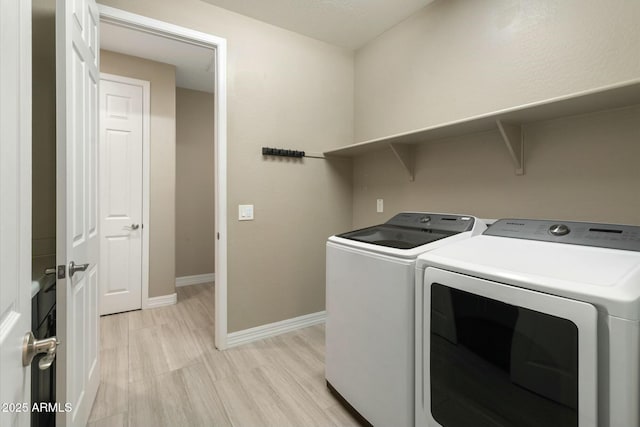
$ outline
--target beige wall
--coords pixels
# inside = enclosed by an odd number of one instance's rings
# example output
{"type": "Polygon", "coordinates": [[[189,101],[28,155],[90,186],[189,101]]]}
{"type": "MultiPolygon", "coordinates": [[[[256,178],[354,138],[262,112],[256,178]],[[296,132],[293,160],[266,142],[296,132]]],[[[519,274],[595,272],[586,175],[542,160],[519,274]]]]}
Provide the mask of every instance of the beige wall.
{"type": "Polygon", "coordinates": [[[640,2],[620,0],[602,2],[575,0],[491,0],[479,1],[457,0],[437,0],[357,51],[355,65],[355,133],[357,142],[425,127],[640,77],[640,2]]]}
{"type": "Polygon", "coordinates": [[[56,218],[56,144],[55,59],[55,0],[33,0],[32,5],[33,26],[32,37],[32,88],[34,101],[32,107],[32,188],[32,237],[33,241],[32,250],[34,256],[55,254],[56,218]]]}
{"type": "Polygon", "coordinates": [[[214,94],[177,87],[176,92],[176,276],[180,277],[210,273],[214,273],[214,249],[215,245],[214,234],[214,145],[214,94]]]}
{"type": "Polygon", "coordinates": [[[154,297],[175,293],[175,225],[176,135],[175,120],[176,114],[175,67],[173,66],[113,52],[101,50],[100,67],[102,72],[150,81],[151,92],[150,121],[150,192],[149,196],[150,222],[147,226],[150,247],[149,256],[149,296],[154,297]]]}
{"type": "MultiPolygon", "coordinates": [[[[640,3],[617,0],[612,2],[493,0],[481,1],[437,0],[358,51],[355,64],[355,134],[358,141],[421,128],[640,77],[640,3]]],[[[525,176],[515,176],[510,159],[497,131],[425,143],[416,151],[416,181],[410,183],[390,152],[382,151],[357,158],[354,162],[354,226],[359,227],[383,221],[399,210],[424,210],[468,213],[491,218],[511,216],[618,222],[640,224],[640,197],[637,190],[640,174],[636,159],[640,154],[640,112],[634,108],[539,123],[525,126],[525,176]],[[385,199],[385,214],[375,214],[376,198],[385,199]]]]}
{"type": "Polygon", "coordinates": [[[593,221],[640,225],[640,194],[638,187],[640,180],[640,106],[542,122],[525,126],[525,176],[515,176],[513,164],[497,131],[430,142],[420,146],[416,153],[415,182],[410,182],[392,153],[386,151],[374,152],[356,159],[354,163],[354,227],[362,227],[378,223],[403,210],[419,210],[471,214],[485,218],[518,217],[593,221]],[[375,211],[377,198],[384,198],[385,213],[379,214],[375,211]]]}
{"type": "Polygon", "coordinates": [[[231,332],[323,310],[325,306],[325,266],[324,247],[327,236],[351,228],[352,189],[350,163],[308,159],[298,161],[279,159],[262,159],[261,146],[272,146],[315,152],[352,142],[353,128],[353,53],[225,10],[198,0],[173,1],[169,0],[103,0],[103,4],[226,38],[228,42],[228,264],[228,328],[231,332]],[[255,204],[255,221],[238,222],[238,204],[255,204]]]}

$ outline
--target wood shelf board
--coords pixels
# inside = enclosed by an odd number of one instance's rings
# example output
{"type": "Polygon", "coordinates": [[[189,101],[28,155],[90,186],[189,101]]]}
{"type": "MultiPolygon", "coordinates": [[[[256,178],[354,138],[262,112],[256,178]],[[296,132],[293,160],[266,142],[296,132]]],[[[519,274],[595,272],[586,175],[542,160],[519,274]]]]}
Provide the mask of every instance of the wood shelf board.
{"type": "Polygon", "coordinates": [[[413,131],[371,140],[329,150],[324,152],[325,156],[351,157],[378,150],[388,149],[388,143],[410,144],[493,130],[497,130],[496,119],[504,123],[523,124],[632,106],[640,104],[640,80],[635,80],[614,85],[524,105],[430,127],[413,131]]]}

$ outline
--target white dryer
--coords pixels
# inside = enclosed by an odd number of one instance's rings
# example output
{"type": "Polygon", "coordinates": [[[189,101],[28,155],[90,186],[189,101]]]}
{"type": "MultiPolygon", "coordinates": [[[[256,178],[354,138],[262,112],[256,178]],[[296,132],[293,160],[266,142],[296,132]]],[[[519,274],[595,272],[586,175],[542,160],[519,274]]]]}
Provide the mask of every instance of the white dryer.
{"type": "Polygon", "coordinates": [[[496,222],[480,236],[421,255],[416,263],[416,427],[621,427],[640,426],[640,227],[618,225],[534,220],[504,219],[496,222]]]}
{"type": "Polygon", "coordinates": [[[326,305],[327,309],[326,334],[326,380],[331,391],[336,393],[369,423],[378,426],[410,427],[414,426],[414,321],[415,263],[417,256],[425,252],[481,233],[486,227],[484,223],[473,216],[409,212],[394,215],[387,223],[330,237],[327,243],[326,305]]]}

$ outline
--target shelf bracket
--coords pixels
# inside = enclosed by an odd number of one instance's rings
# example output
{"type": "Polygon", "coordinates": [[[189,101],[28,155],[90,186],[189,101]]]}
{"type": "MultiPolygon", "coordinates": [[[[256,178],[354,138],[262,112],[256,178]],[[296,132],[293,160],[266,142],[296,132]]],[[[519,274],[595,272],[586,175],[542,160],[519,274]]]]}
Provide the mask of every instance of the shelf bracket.
{"type": "Polygon", "coordinates": [[[414,180],[414,148],[406,144],[393,143],[389,143],[389,146],[394,154],[408,174],[409,175],[409,179],[412,183],[414,180]]]}
{"type": "Polygon", "coordinates": [[[499,119],[497,119],[496,123],[507,148],[515,166],[515,175],[524,175],[524,143],[522,129],[520,125],[516,125],[504,123],[499,119]]]}

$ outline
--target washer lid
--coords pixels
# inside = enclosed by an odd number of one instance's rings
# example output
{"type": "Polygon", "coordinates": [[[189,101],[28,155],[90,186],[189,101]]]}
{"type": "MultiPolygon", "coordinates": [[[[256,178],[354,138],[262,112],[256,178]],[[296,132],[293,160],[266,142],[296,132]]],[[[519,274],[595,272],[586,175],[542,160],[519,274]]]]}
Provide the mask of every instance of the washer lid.
{"type": "Polygon", "coordinates": [[[337,235],[340,237],[352,240],[399,249],[411,249],[452,235],[457,233],[447,231],[427,229],[428,230],[421,230],[391,225],[382,224],[379,225],[337,235]]]}
{"type": "Polygon", "coordinates": [[[409,212],[405,212],[396,215],[386,223],[337,235],[339,237],[351,240],[399,249],[411,249],[463,232],[471,230],[474,224],[474,218],[470,216],[409,212]]]}

